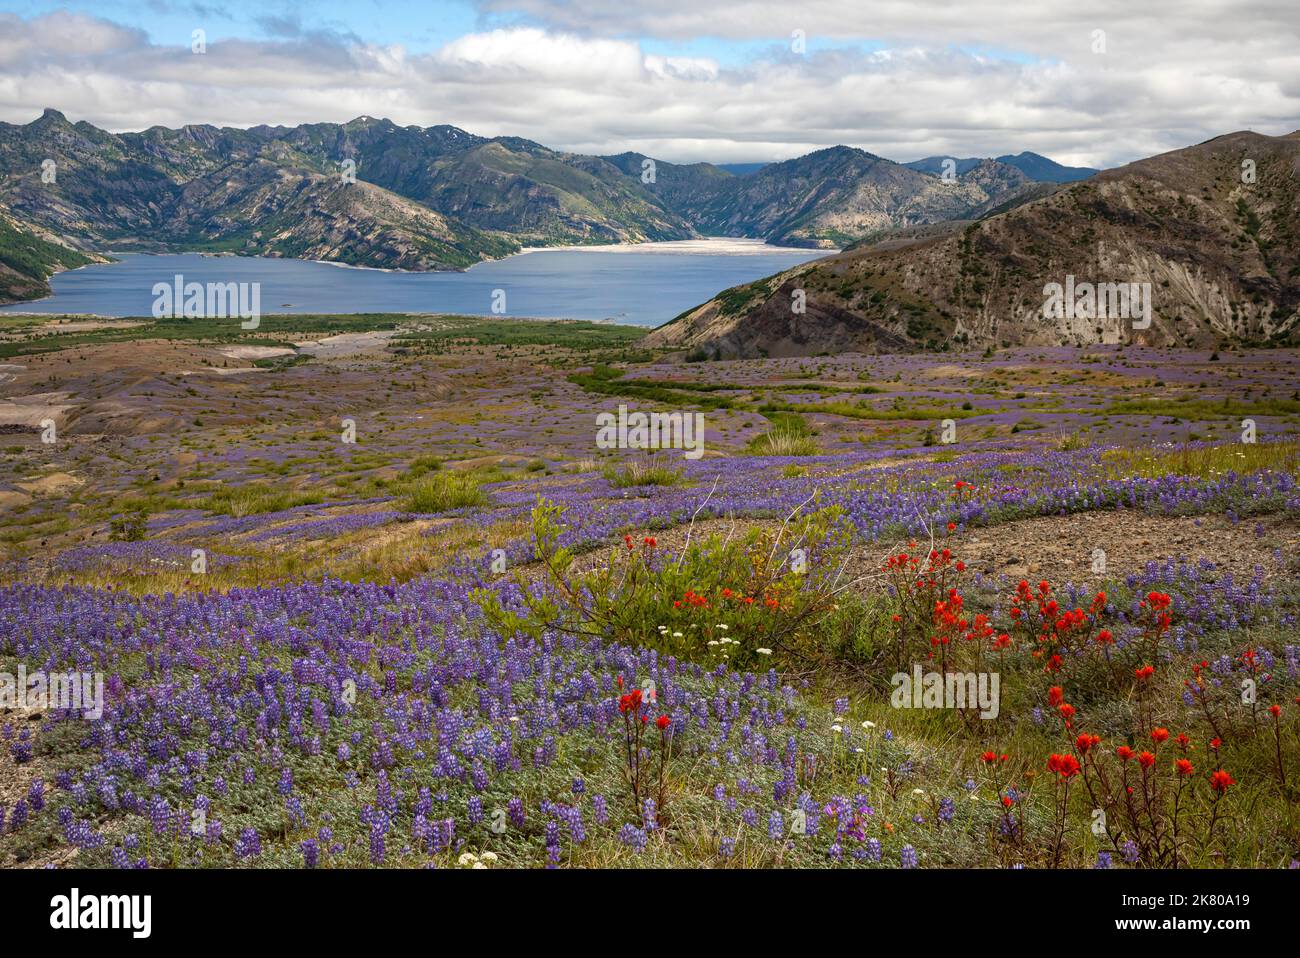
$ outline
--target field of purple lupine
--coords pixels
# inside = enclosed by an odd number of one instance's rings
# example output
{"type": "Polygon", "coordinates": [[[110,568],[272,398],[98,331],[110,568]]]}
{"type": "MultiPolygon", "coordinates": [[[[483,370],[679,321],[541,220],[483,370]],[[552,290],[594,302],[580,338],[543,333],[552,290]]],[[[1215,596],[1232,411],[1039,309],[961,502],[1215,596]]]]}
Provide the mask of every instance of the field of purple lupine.
{"type": "Polygon", "coordinates": [[[523,343],[487,322],[438,338],[424,329],[332,334],[329,348],[285,362],[198,340],[45,339],[9,351],[0,400],[13,419],[55,420],[54,442],[23,420],[0,440],[0,673],[102,676],[102,715],[12,701],[0,707],[0,867],[173,867],[1294,867],[1300,855],[1300,486],[1300,393],[1291,351],[1190,352],[1120,347],[686,363],[636,350],[635,337],[548,324],[523,343]],[[704,416],[704,455],[598,447],[595,415],[621,406],[704,416]],[[898,699],[895,675],[998,674],[998,713],[898,699]]]}

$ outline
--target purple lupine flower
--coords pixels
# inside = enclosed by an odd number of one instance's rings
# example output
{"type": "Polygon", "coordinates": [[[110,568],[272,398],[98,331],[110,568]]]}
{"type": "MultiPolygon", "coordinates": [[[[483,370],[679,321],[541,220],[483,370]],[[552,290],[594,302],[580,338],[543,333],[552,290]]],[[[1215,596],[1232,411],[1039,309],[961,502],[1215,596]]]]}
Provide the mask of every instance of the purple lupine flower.
{"type": "Polygon", "coordinates": [[[166,799],[160,795],[155,795],[150,803],[149,811],[150,819],[156,834],[162,835],[169,831],[172,821],[172,812],[166,799]]]}
{"type": "Polygon", "coordinates": [[[235,843],[235,858],[255,858],[262,853],[262,839],[258,836],[256,828],[249,826],[240,830],[238,839],[235,843]]]}
{"type": "Polygon", "coordinates": [[[914,848],[910,844],[904,846],[901,851],[901,867],[905,869],[909,869],[917,867],[918,861],[918,857],[914,848]]]}
{"type": "Polygon", "coordinates": [[[768,817],[768,834],[770,839],[774,840],[778,840],[783,837],[784,827],[782,813],[778,810],[773,810],[768,817]]]}
{"type": "Polygon", "coordinates": [[[946,797],[940,801],[938,812],[938,818],[940,822],[947,824],[953,819],[955,812],[955,804],[952,798],[946,797]]]}
{"type": "Polygon", "coordinates": [[[508,803],[507,813],[510,821],[517,827],[523,827],[525,823],[525,814],[522,799],[513,796],[508,803]]]}
{"type": "Polygon", "coordinates": [[[632,848],[639,853],[645,850],[647,842],[647,832],[643,829],[638,828],[630,823],[623,825],[619,833],[619,840],[625,845],[632,848]]]}
{"type": "Polygon", "coordinates": [[[313,869],[317,867],[319,859],[319,845],[315,839],[306,839],[299,844],[303,855],[304,867],[309,869],[313,869]]]}

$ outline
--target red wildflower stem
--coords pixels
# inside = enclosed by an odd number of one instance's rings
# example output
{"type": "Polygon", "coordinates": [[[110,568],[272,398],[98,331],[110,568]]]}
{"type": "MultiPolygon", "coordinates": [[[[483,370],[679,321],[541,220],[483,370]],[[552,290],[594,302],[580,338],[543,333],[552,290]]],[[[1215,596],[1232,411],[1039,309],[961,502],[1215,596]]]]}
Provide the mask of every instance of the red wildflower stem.
{"type": "Polygon", "coordinates": [[[1163,858],[1163,843],[1161,833],[1161,817],[1158,812],[1155,800],[1158,789],[1155,777],[1152,772],[1155,766],[1142,767],[1142,784],[1143,800],[1151,831],[1152,849],[1158,864],[1163,858]]]}
{"type": "Polygon", "coordinates": [[[1110,797],[1111,793],[1102,769],[1095,759],[1090,760],[1090,756],[1095,750],[1095,746],[1079,755],[1082,767],[1083,781],[1093,808],[1101,808],[1103,812],[1103,827],[1114,851],[1118,854],[1122,853],[1115,835],[1111,830],[1110,815],[1115,803],[1110,797]],[[1096,775],[1100,788],[1106,796],[1106,801],[1100,800],[1089,773],[1090,768],[1096,775]]]}
{"type": "Polygon", "coordinates": [[[1052,863],[1053,868],[1059,867],[1062,851],[1065,823],[1068,811],[1070,779],[1064,778],[1058,791],[1059,799],[1056,815],[1056,829],[1053,852],[1052,863]]]}
{"type": "Polygon", "coordinates": [[[1193,696],[1198,702],[1207,721],[1214,733],[1214,737],[1223,741],[1223,734],[1212,712],[1209,707],[1208,696],[1203,686],[1200,685],[1199,675],[1197,681],[1197,693],[1193,696]]]}
{"type": "Polygon", "coordinates": [[[1186,777],[1179,775],[1173,804],[1172,825],[1172,847],[1173,861],[1172,866],[1175,868],[1179,867],[1179,838],[1178,829],[1180,805],[1186,777]]]}
{"type": "Polygon", "coordinates": [[[624,711],[626,759],[626,768],[629,781],[633,792],[634,802],[639,803],[636,779],[634,772],[635,764],[632,750],[633,734],[628,713],[624,711]]]}
{"type": "Polygon", "coordinates": [[[1274,719],[1275,749],[1279,782],[1284,794],[1286,793],[1286,781],[1281,742],[1280,708],[1276,705],[1269,709],[1274,719]]]}
{"type": "Polygon", "coordinates": [[[1207,830],[1203,850],[1207,850],[1213,841],[1214,836],[1214,832],[1218,817],[1218,806],[1223,793],[1215,789],[1212,793],[1213,796],[1210,821],[1207,830]]]}
{"type": "Polygon", "coordinates": [[[1207,830],[1204,848],[1208,849],[1214,838],[1214,829],[1218,819],[1219,805],[1228,788],[1236,783],[1225,769],[1219,769],[1210,775],[1209,780],[1212,796],[1212,807],[1211,818],[1207,830]]]}
{"type": "Polygon", "coordinates": [[[1133,790],[1129,783],[1128,764],[1124,762],[1121,783],[1121,787],[1129,823],[1133,830],[1133,839],[1139,848],[1139,862],[1146,862],[1150,860],[1149,846],[1143,828],[1143,824],[1133,798],[1133,790]]]}
{"type": "Polygon", "coordinates": [[[656,793],[656,806],[662,812],[666,807],[666,769],[671,740],[671,726],[666,724],[659,724],[660,736],[660,758],[658,779],[656,793]]]}

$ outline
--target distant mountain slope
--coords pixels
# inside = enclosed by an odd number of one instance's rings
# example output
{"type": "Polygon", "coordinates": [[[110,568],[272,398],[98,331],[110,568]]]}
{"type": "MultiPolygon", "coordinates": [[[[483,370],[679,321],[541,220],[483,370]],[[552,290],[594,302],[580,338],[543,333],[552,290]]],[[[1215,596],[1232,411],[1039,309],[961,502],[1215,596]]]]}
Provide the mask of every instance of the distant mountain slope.
{"type": "Polygon", "coordinates": [[[1300,343],[1300,136],[1270,137],[1244,131],[1111,170],[954,230],[951,224],[937,228],[939,235],[900,242],[877,242],[725,292],[651,333],[646,345],[694,350],[716,356],[801,355],[857,350],[1142,342],[1160,345],[1206,346],[1226,340],[1260,344],[1300,343]],[[1138,328],[1142,318],[1102,309],[1103,316],[1044,317],[1045,286],[1067,283],[1070,276],[1080,283],[1150,284],[1151,327],[1138,328]],[[797,290],[804,290],[807,311],[798,315],[790,307],[797,290]],[[1243,162],[1254,163],[1256,182],[1243,183],[1243,162]]]}
{"type": "Polygon", "coordinates": [[[0,123],[0,207],[15,218],[85,248],[132,249],[215,248],[267,255],[308,256],[373,266],[419,269],[459,268],[516,251],[524,244],[611,242],[697,237],[692,227],[615,167],[599,159],[558,153],[518,138],[483,139],[452,127],[401,128],[385,120],[362,118],[346,124],[313,124],[295,128],[259,127],[244,130],[197,126],[114,135],[86,123],[71,124],[59,112],[48,109],[40,119],[22,126],[0,123]],[[55,163],[53,183],[42,180],[42,163],[55,163]]]}
{"type": "Polygon", "coordinates": [[[0,305],[48,296],[51,291],[47,280],[53,273],[66,268],[74,268],[94,262],[103,262],[103,257],[86,255],[21,228],[8,217],[0,213],[0,305]]]}
{"type": "Polygon", "coordinates": [[[997,157],[998,162],[1017,167],[1033,181],[1060,183],[1073,182],[1091,177],[1101,171],[1091,168],[1065,166],[1039,154],[1026,151],[1016,155],[1005,155],[997,157]]]}
{"type": "MultiPolygon", "coordinates": [[[[1098,173],[1097,169],[1065,166],[1039,154],[1027,151],[1018,154],[996,157],[996,162],[1017,168],[1029,179],[1036,182],[1065,183],[1084,179],[1098,173]]],[[[941,176],[946,160],[955,160],[954,171],[959,176],[986,160],[978,158],[952,158],[944,156],[932,156],[902,164],[912,169],[941,176]]]]}
{"type": "MultiPolygon", "coordinates": [[[[1007,197],[1029,182],[1019,171],[990,161],[951,184],[858,149],[838,145],[786,162],[769,164],[746,176],[737,178],[707,164],[680,166],[657,163],[654,183],[647,186],[671,209],[685,216],[704,234],[759,237],[773,244],[836,249],[870,232],[884,228],[932,222],[959,216],[993,199],[1007,197]]],[[[635,153],[612,159],[626,172],[640,170],[643,158],[635,153]]]]}
{"type": "Polygon", "coordinates": [[[947,156],[936,155],[900,164],[910,169],[936,176],[942,176],[950,160],[954,175],[959,175],[966,172],[982,162],[982,158],[959,158],[947,156]]]}
{"type": "Polygon", "coordinates": [[[369,183],[350,182],[311,154],[265,134],[265,128],[245,131],[195,127],[114,136],[85,123],[73,125],[55,111],[48,111],[37,122],[20,127],[0,123],[0,207],[16,219],[85,248],[130,249],[219,249],[258,254],[319,258],[380,267],[420,269],[458,268],[519,249],[513,239],[473,229],[369,183]],[[53,160],[54,182],[42,180],[42,163],[53,160]]]}
{"type": "Polygon", "coordinates": [[[554,151],[528,140],[514,137],[482,138],[450,126],[426,128],[397,126],[390,121],[364,117],[342,125],[319,124],[295,128],[260,128],[269,136],[331,168],[348,156],[355,160],[358,177],[420,203],[476,229],[504,232],[523,244],[630,242],[690,238],[698,235],[689,223],[666,210],[647,189],[601,158],[554,151]]]}

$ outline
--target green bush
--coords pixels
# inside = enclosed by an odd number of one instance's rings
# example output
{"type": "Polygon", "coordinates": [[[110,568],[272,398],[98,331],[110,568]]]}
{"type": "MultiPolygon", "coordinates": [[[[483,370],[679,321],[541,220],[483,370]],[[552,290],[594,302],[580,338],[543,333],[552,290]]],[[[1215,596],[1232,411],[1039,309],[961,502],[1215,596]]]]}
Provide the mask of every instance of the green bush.
{"type": "Polygon", "coordinates": [[[600,472],[613,488],[626,488],[640,486],[673,486],[686,482],[683,470],[673,468],[656,460],[631,460],[621,465],[605,465],[600,472]]]}
{"type": "Polygon", "coordinates": [[[421,513],[433,513],[486,504],[487,498],[474,475],[446,472],[434,472],[419,479],[410,486],[404,498],[404,507],[407,511],[421,513]]]}
{"type": "Polygon", "coordinates": [[[752,530],[744,536],[711,536],[687,543],[675,558],[663,554],[654,539],[627,537],[606,562],[582,572],[574,568],[574,554],[558,545],[563,507],[540,498],[532,513],[536,558],[544,565],[543,583],[517,578],[525,608],[522,614],[505,609],[496,592],[481,588],[472,594],[492,626],[505,637],[521,633],[539,639],[546,631],[561,631],[654,648],[662,653],[704,663],[726,662],[733,668],[765,668],[772,664],[824,658],[820,622],[833,611],[847,584],[842,575],[850,534],[838,506],[788,518],[777,531],[752,530]]]}
{"type": "Polygon", "coordinates": [[[812,431],[802,416],[796,413],[773,411],[764,414],[773,425],[769,431],[751,439],[746,450],[749,454],[768,456],[813,456],[819,454],[819,447],[812,435],[812,431]]]}
{"type": "Polygon", "coordinates": [[[148,513],[143,509],[138,509],[111,520],[109,537],[111,541],[140,541],[146,538],[147,532],[148,513]]]}
{"type": "Polygon", "coordinates": [[[260,483],[252,483],[244,486],[220,488],[208,498],[206,505],[211,511],[237,517],[280,511],[298,506],[316,504],[323,501],[323,496],[317,492],[300,492],[260,483]]]}

